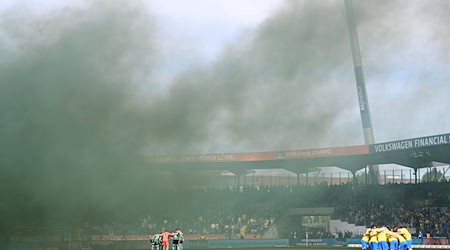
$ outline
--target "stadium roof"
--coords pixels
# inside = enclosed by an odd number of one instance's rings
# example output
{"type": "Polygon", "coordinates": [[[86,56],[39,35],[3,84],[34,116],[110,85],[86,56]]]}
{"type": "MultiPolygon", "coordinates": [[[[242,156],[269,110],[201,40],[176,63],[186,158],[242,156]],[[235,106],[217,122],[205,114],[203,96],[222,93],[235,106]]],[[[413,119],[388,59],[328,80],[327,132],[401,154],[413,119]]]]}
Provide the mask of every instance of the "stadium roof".
{"type": "Polygon", "coordinates": [[[314,171],[319,167],[324,167],[335,166],[353,172],[364,168],[369,165],[386,164],[397,164],[416,169],[424,167],[431,167],[433,162],[450,163],[450,134],[441,134],[437,135],[365,145],[298,150],[276,151],[241,153],[193,154],[185,155],[170,155],[148,156],[145,163],[162,170],[229,170],[237,174],[244,173],[251,169],[283,168],[296,173],[303,173],[314,171]]]}

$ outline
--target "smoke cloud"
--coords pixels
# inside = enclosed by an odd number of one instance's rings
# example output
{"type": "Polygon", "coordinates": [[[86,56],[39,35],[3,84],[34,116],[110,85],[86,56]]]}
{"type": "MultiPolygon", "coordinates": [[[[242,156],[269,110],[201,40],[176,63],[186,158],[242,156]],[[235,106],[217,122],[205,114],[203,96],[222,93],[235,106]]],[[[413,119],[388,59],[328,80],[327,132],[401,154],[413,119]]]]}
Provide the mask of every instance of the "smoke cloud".
{"type": "Polygon", "coordinates": [[[69,218],[75,221],[83,216],[91,216],[111,209],[120,205],[120,200],[129,196],[147,180],[140,177],[136,168],[137,153],[147,143],[146,128],[152,117],[142,109],[135,82],[146,75],[156,59],[153,43],[154,22],[138,3],[98,1],[79,9],[65,9],[49,16],[25,18],[19,7],[7,12],[1,21],[3,34],[12,42],[10,58],[5,58],[0,66],[0,90],[1,110],[0,114],[1,190],[2,203],[0,207],[2,226],[27,224],[53,223],[64,218],[63,225],[69,218]],[[132,179],[136,186],[123,187],[132,179]]]}
{"type": "Polygon", "coordinates": [[[230,149],[251,151],[324,146],[336,145],[336,138],[345,139],[337,135],[333,140],[327,139],[331,128],[336,125],[340,115],[350,107],[357,105],[353,96],[352,67],[343,9],[333,5],[290,3],[256,30],[243,35],[239,40],[227,47],[220,58],[206,70],[196,70],[188,71],[178,77],[169,92],[164,106],[177,113],[168,117],[182,117],[181,125],[199,133],[189,133],[186,141],[201,140],[187,148],[195,152],[225,151],[230,149]],[[345,81],[337,81],[334,75],[344,75],[345,81]]]}
{"type": "MultiPolygon", "coordinates": [[[[136,202],[150,190],[159,188],[164,184],[153,180],[149,165],[142,164],[139,155],[146,154],[207,153],[299,149],[363,144],[352,62],[343,1],[289,1],[256,29],[245,33],[226,47],[214,62],[204,67],[190,68],[179,74],[169,83],[159,81],[156,75],[162,61],[177,60],[163,56],[175,54],[160,52],[164,42],[158,35],[159,26],[146,10],[147,6],[140,1],[94,1],[77,8],[68,8],[42,16],[30,16],[21,8],[16,7],[4,12],[0,20],[0,52],[5,55],[0,60],[0,226],[4,228],[12,225],[52,223],[70,220],[74,223],[87,217],[114,213],[136,202]]],[[[447,107],[448,79],[449,32],[446,28],[448,3],[442,0],[429,3],[405,1],[355,1],[355,11],[376,139],[380,141],[440,133],[428,121],[439,118],[443,119],[447,107]]]]}

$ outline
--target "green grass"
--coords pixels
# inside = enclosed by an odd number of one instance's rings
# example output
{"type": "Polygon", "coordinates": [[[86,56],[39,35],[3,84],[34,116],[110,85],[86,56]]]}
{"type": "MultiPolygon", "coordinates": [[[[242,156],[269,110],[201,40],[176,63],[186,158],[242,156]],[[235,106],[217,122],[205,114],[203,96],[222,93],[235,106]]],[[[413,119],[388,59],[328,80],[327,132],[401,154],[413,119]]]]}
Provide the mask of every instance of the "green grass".
{"type": "MultiPolygon", "coordinates": [[[[208,248],[201,248],[197,249],[193,248],[185,248],[185,250],[277,250],[275,249],[281,250],[287,248],[290,250],[328,250],[347,249],[352,249],[359,250],[359,248],[358,248],[338,247],[340,246],[333,247],[329,246],[331,247],[288,247],[268,248],[208,248]]],[[[121,249],[124,250],[139,250],[137,249],[121,249]]],[[[138,249],[141,250],[143,249],[138,249]]]]}
{"type": "MultiPolygon", "coordinates": [[[[208,248],[201,248],[197,249],[193,248],[185,248],[185,250],[277,250],[275,249],[281,250],[287,248],[290,250],[330,250],[347,249],[360,250],[360,248],[351,248],[343,246],[344,247],[337,246],[333,246],[325,247],[319,246],[321,247],[289,247],[269,248],[208,248]]],[[[120,249],[123,250],[144,250],[142,249],[120,249]]],[[[414,248],[414,250],[419,250],[422,248],[414,248]]],[[[431,249],[426,249],[429,250],[431,249]]]]}

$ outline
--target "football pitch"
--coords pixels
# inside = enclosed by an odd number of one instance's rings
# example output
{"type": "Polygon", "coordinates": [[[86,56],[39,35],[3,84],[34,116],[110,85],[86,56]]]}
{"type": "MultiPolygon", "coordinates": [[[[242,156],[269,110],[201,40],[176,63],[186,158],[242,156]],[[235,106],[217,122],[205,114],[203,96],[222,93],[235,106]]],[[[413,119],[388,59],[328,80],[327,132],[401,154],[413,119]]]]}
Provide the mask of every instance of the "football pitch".
{"type": "MultiPolygon", "coordinates": [[[[185,248],[185,250],[209,250],[207,249],[214,250],[274,250],[278,249],[280,250],[284,249],[295,250],[337,250],[350,249],[359,250],[359,248],[354,248],[335,246],[337,247],[285,247],[265,248],[256,248],[258,247],[252,248],[185,248]]],[[[121,249],[124,250],[139,250],[137,249],[121,249]]]]}
{"type": "MultiPolygon", "coordinates": [[[[277,249],[282,250],[280,249],[299,250],[342,250],[346,249],[351,250],[360,250],[360,248],[353,248],[342,246],[331,246],[327,247],[288,247],[268,248],[210,248],[208,249],[215,250],[273,250],[277,249]]],[[[206,250],[209,248],[188,248],[185,250],[206,250]]],[[[137,249],[120,249],[123,250],[139,250],[137,249]]],[[[414,250],[424,249],[426,248],[414,248],[414,250]]],[[[138,249],[141,250],[143,249],[138,249]]]]}
{"type": "MultiPolygon", "coordinates": [[[[284,249],[295,250],[339,250],[350,249],[359,250],[359,248],[355,248],[341,247],[337,246],[335,247],[285,247],[265,248],[217,248],[209,248],[211,250],[274,250],[278,249],[280,250],[284,249]]],[[[185,250],[208,250],[208,248],[186,248],[185,250]]],[[[139,250],[137,249],[121,249],[124,250],[139,250]]]]}

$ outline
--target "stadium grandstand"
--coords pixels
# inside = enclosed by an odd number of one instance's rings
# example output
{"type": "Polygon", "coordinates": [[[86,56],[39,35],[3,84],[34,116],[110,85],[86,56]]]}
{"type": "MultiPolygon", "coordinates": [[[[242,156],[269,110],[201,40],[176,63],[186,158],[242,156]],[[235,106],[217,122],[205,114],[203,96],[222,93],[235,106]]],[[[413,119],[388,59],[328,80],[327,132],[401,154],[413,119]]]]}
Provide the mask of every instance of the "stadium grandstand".
{"type": "MultiPolygon", "coordinates": [[[[206,154],[196,155],[182,155],[150,156],[144,158],[143,165],[168,173],[172,171],[180,171],[185,174],[200,173],[211,171],[227,170],[237,177],[237,185],[240,185],[241,179],[246,181],[249,174],[255,173],[255,169],[271,169],[275,168],[288,170],[296,175],[297,179],[294,183],[308,182],[309,173],[316,173],[315,180],[319,178],[318,174],[324,167],[337,167],[352,173],[344,175],[338,172],[334,177],[343,179],[356,178],[356,173],[366,169],[369,165],[388,164],[394,164],[406,167],[411,170],[400,170],[401,175],[388,171],[382,172],[382,179],[384,183],[393,182],[417,182],[424,174],[430,172],[431,177],[431,168],[439,166],[447,166],[450,161],[450,156],[446,153],[450,148],[450,134],[438,135],[387,142],[370,145],[299,150],[241,153],[206,154]],[[302,175],[304,179],[300,180],[302,175]]],[[[442,168],[443,173],[438,178],[444,178],[449,168],[442,168]]],[[[291,178],[286,179],[291,184],[291,178]]],[[[331,182],[335,183],[332,175],[331,182]]],[[[321,175],[323,181],[325,176],[321,175]]]]}
{"type": "MultiPolygon", "coordinates": [[[[140,156],[137,176],[128,173],[136,183],[120,183],[125,192],[115,192],[106,189],[104,193],[115,195],[114,204],[103,204],[98,210],[80,205],[84,200],[76,200],[72,209],[85,208],[82,218],[70,218],[66,215],[49,216],[55,221],[42,221],[32,215],[37,214],[46,219],[47,203],[25,198],[23,203],[36,202],[35,210],[25,210],[31,214],[6,232],[0,232],[0,249],[149,249],[151,236],[162,232],[180,229],[184,232],[185,249],[248,247],[327,246],[357,246],[366,229],[371,226],[404,227],[412,234],[414,245],[436,245],[450,247],[450,182],[449,178],[450,150],[450,134],[442,134],[378,143],[374,141],[362,66],[354,19],[348,18],[357,87],[365,144],[353,146],[257,152],[229,152],[209,154],[163,155],[140,156]],[[403,168],[379,170],[382,165],[395,165],[403,168]],[[137,191],[147,194],[143,197],[136,195],[137,191]],[[334,168],[338,171],[327,172],[326,168],[334,168]],[[260,174],[263,170],[269,170],[269,174],[260,174]]],[[[347,12],[352,1],[346,0],[347,12]]],[[[86,187],[87,192],[98,187],[86,187]]],[[[17,197],[21,198],[19,189],[17,197]]]]}
{"type": "Polygon", "coordinates": [[[450,145],[450,133],[365,146],[271,152],[173,156],[161,156],[146,158],[149,167],[161,169],[158,178],[173,182],[174,176],[183,173],[183,182],[168,186],[162,191],[170,198],[167,202],[168,206],[160,206],[151,199],[151,191],[148,198],[126,198],[127,207],[113,216],[88,215],[82,223],[67,225],[62,229],[35,227],[18,228],[6,239],[8,243],[29,242],[48,242],[66,244],[70,241],[73,248],[121,242],[134,242],[138,248],[146,245],[151,234],[182,227],[187,241],[256,239],[289,239],[295,243],[307,239],[333,239],[345,244],[348,240],[360,238],[366,227],[370,225],[383,225],[388,226],[401,225],[408,228],[418,240],[421,231],[431,239],[448,239],[450,235],[450,194],[449,183],[446,177],[448,167],[442,167],[440,171],[432,165],[450,161],[445,153],[450,145]],[[386,177],[382,185],[368,183],[357,175],[357,170],[363,173],[366,165],[388,163],[402,164],[411,168],[409,174],[415,177],[401,180],[386,177]],[[298,173],[286,179],[279,176],[254,176],[251,171],[259,168],[266,169],[274,166],[298,173]],[[335,166],[347,170],[350,174],[321,177],[317,174],[320,167],[335,166]],[[416,177],[422,167],[434,170],[425,172],[420,178],[416,177]],[[183,172],[183,168],[195,169],[188,174],[183,172]],[[223,169],[233,174],[221,175],[223,169]]]}

